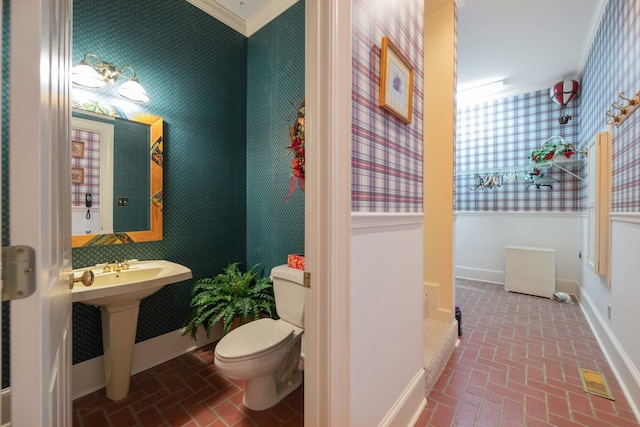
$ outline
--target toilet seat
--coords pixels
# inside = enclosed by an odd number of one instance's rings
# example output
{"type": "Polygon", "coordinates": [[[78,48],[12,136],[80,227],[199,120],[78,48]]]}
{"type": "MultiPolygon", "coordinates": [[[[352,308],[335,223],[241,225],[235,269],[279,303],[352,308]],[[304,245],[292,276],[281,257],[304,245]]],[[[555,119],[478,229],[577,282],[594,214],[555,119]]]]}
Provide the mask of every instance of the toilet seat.
{"type": "Polygon", "coordinates": [[[293,338],[294,332],[294,327],[283,321],[279,321],[269,318],[264,318],[243,325],[232,331],[220,340],[215,349],[215,354],[218,359],[228,362],[240,362],[248,359],[252,359],[269,354],[283,347],[293,338]]]}

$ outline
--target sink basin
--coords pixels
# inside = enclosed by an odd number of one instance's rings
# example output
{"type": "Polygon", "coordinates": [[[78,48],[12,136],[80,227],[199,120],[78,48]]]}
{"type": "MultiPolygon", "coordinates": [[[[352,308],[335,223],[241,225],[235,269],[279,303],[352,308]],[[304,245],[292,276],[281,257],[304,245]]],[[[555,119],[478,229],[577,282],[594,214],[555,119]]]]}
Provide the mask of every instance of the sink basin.
{"type": "MultiPolygon", "coordinates": [[[[128,270],[105,272],[99,267],[91,268],[94,274],[94,283],[90,286],[86,286],[79,282],[75,282],[72,292],[72,301],[97,306],[111,306],[138,302],[142,299],[154,293],[166,285],[192,278],[191,270],[183,265],[163,260],[153,260],[151,261],[132,261],[128,270]]],[[[79,277],[87,268],[73,270],[74,277],[79,277]]]]}
{"type": "Polygon", "coordinates": [[[108,398],[115,401],[123,399],[128,396],[140,301],[167,285],[192,278],[192,271],[185,266],[164,260],[155,260],[151,261],[129,261],[129,269],[120,271],[103,272],[102,267],[86,268],[73,270],[73,278],[80,278],[88,269],[94,273],[93,285],[87,286],[75,281],[72,291],[72,301],[99,307],[101,314],[106,394],[108,398]]]}

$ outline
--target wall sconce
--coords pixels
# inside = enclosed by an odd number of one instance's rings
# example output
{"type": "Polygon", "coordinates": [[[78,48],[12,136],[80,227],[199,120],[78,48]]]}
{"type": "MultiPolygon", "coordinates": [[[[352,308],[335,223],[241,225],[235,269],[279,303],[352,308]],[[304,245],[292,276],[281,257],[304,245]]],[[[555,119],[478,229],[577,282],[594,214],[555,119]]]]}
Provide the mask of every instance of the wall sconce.
{"type": "Polygon", "coordinates": [[[82,86],[92,88],[101,88],[116,81],[119,76],[125,78],[125,71],[131,72],[131,77],[117,89],[117,93],[124,98],[137,102],[148,102],[150,99],[138,80],[134,69],[129,66],[125,66],[118,68],[112,63],[103,61],[98,55],[91,53],[86,53],[80,63],[71,70],[71,79],[73,83],[82,86]],[[88,60],[91,58],[98,62],[93,64],[88,60]]]}

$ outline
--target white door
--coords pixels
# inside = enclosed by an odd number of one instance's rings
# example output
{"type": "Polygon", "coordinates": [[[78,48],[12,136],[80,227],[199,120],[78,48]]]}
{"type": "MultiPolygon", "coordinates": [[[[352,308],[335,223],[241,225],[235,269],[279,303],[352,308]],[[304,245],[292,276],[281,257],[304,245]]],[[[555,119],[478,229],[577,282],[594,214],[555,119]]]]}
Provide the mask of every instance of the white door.
{"type": "Polygon", "coordinates": [[[12,0],[10,10],[10,163],[9,170],[10,200],[10,245],[28,245],[36,250],[36,291],[31,297],[11,302],[11,419],[13,427],[71,427],[70,373],[71,357],[70,319],[71,305],[68,278],[71,270],[70,195],[70,141],[69,71],[71,56],[71,0],[12,0]]]}

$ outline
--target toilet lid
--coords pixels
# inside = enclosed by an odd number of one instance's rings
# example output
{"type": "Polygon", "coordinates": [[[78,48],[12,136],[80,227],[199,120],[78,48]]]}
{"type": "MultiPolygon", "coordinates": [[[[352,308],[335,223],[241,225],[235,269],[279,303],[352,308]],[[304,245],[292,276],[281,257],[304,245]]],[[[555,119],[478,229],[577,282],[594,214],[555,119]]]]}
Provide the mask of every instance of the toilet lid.
{"type": "Polygon", "coordinates": [[[279,322],[270,318],[265,318],[245,324],[225,335],[217,345],[215,351],[218,356],[227,359],[235,359],[242,358],[259,353],[264,353],[272,351],[278,348],[289,340],[293,334],[293,329],[284,322],[279,322]]]}

